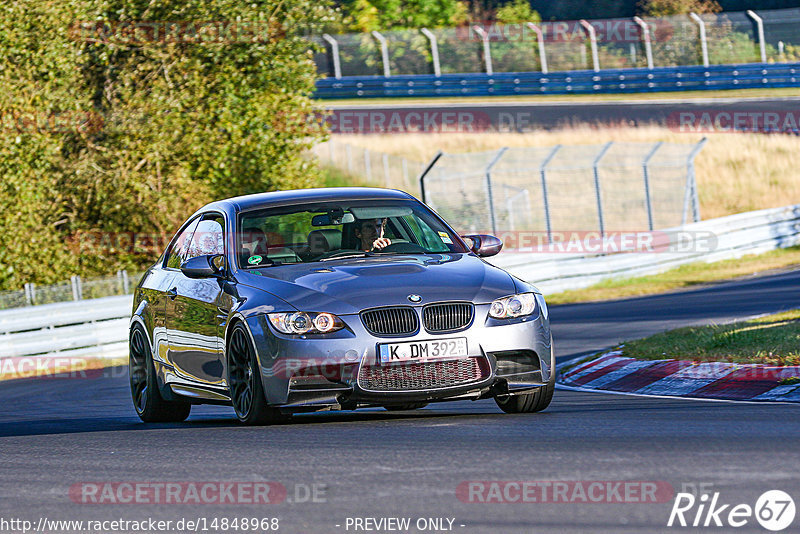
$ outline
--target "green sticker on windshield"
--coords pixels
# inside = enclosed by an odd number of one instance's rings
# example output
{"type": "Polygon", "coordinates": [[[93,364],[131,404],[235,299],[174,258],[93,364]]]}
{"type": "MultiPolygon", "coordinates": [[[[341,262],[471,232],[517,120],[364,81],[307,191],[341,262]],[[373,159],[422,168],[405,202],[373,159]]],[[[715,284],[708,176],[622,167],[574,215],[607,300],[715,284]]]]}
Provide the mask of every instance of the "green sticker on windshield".
{"type": "Polygon", "coordinates": [[[262,256],[258,255],[254,255],[248,258],[248,264],[253,265],[257,265],[261,263],[263,259],[262,256]]]}

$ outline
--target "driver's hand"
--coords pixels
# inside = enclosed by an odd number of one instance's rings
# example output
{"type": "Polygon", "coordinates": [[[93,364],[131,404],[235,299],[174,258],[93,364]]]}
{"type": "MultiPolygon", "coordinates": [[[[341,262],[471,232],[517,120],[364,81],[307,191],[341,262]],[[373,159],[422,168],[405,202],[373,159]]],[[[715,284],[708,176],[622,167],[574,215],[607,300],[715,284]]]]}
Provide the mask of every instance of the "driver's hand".
{"type": "Polygon", "coordinates": [[[373,243],[373,249],[376,250],[380,250],[391,244],[391,243],[390,239],[383,237],[381,237],[376,239],[373,243]]]}

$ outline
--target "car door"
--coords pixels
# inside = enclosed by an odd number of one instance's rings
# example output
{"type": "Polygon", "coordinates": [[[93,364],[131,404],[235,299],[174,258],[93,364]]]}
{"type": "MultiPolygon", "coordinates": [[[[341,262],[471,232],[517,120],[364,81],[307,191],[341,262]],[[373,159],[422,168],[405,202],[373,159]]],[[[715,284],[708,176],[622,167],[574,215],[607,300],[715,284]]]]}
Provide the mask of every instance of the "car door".
{"type": "MultiPolygon", "coordinates": [[[[227,312],[223,307],[222,281],[215,277],[191,279],[178,270],[173,280],[173,287],[170,292],[170,302],[167,307],[167,327],[170,361],[179,377],[207,385],[224,386],[223,343],[221,337],[227,312]]],[[[224,254],[224,216],[216,212],[202,215],[192,235],[183,260],[203,255],[224,254]]]]}

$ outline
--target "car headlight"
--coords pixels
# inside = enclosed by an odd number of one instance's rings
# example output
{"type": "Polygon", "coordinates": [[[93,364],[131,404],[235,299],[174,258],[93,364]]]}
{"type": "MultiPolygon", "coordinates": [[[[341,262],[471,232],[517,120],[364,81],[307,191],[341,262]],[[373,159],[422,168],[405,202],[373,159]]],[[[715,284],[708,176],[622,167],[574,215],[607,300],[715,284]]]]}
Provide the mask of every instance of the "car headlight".
{"type": "Polygon", "coordinates": [[[489,316],[498,319],[515,318],[533,314],[537,309],[535,293],[521,293],[497,299],[492,302],[489,311],[489,316]]]}
{"type": "Polygon", "coordinates": [[[344,324],[342,320],[335,315],[325,312],[318,313],[300,312],[284,312],[282,313],[271,313],[267,314],[270,322],[276,330],[282,333],[299,335],[306,334],[316,334],[329,333],[344,328],[344,324]]]}

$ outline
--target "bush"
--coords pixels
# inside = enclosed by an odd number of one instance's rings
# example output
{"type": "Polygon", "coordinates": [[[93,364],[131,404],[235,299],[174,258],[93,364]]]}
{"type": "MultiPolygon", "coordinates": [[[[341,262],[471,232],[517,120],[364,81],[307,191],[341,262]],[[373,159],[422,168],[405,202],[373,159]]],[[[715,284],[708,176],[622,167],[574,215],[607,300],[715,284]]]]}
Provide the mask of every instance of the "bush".
{"type": "Polygon", "coordinates": [[[170,0],[154,3],[142,0],[68,0],[48,3],[22,0],[0,5],[0,169],[3,177],[0,195],[0,289],[17,288],[25,282],[50,283],[77,274],[89,275],[139,267],[153,260],[152,252],[119,245],[119,239],[83,239],[90,235],[136,233],[167,235],[194,210],[213,199],[261,191],[308,186],[317,179],[317,169],[301,155],[325,132],[310,118],[316,111],[310,98],[317,75],[304,33],[330,19],[330,8],[312,0],[274,0],[246,2],[231,0],[170,0]],[[123,23],[140,21],[181,22],[180,32],[164,39],[164,23],[160,33],[123,34],[123,23]],[[230,33],[214,34],[208,22],[238,21],[252,25],[229,26],[230,33]],[[105,30],[83,20],[109,22],[105,30]]]}

